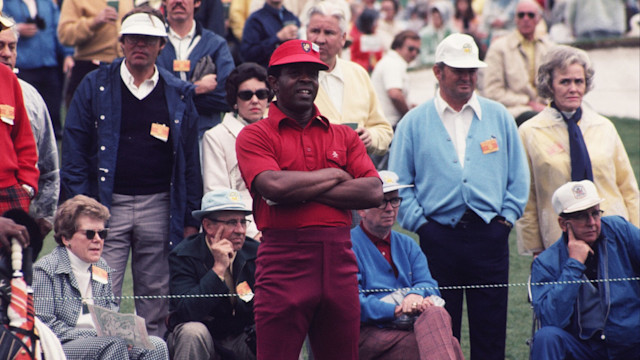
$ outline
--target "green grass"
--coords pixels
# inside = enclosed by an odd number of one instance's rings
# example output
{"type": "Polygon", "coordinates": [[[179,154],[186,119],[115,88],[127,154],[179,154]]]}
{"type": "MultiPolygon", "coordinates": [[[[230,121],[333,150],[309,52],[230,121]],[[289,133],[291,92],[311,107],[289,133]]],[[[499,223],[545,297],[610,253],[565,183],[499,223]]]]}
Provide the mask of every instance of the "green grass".
{"type": "MultiPolygon", "coordinates": [[[[528,348],[526,344],[527,338],[531,336],[531,310],[527,298],[527,291],[525,286],[511,286],[509,290],[506,359],[528,359],[528,348]]],[[[640,182],[640,121],[633,119],[611,117],[624,144],[634,170],[636,180],[640,182]]],[[[526,283],[530,268],[531,258],[518,255],[517,251],[515,231],[509,237],[510,255],[510,284],[522,284],[526,283]]],[[[462,332],[462,348],[466,358],[470,358],[467,320],[465,315],[463,319],[462,332]]],[[[133,295],[131,274],[129,266],[125,275],[123,290],[123,295],[133,295]]],[[[57,245],[50,234],[45,241],[43,249],[40,255],[47,254],[57,245]]],[[[126,299],[122,301],[120,311],[124,313],[130,313],[134,312],[133,300],[126,299]]],[[[396,226],[396,230],[406,233],[411,236],[417,241],[417,237],[414,233],[408,232],[396,226]]]]}

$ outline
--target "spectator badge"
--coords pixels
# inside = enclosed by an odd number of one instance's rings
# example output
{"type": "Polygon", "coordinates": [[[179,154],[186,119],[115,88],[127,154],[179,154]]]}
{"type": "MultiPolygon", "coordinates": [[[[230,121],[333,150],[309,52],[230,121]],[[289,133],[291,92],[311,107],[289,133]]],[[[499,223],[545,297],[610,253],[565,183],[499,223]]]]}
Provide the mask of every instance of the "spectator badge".
{"type": "Polygon", "coordinates": [[[92,279],[102,284],[107,284],[108,282],[108,276],[107,271],[93,264],[92,269],[92,279]]]}
{"type": "Polygon", "coordinates": [[[163,124],[156,123],[152,123],[151,128],[150,135],[157,139],[162,140],[160,141],[166,142],[168,141],[169,133],[169,127],[163,124]]]}
{"type": "Polygon", "coordinates": [[[487,154],[491,153],[496,152],[499,150],[498,144],[496,138],[492,136],[492,138],[488,140],[481,142],[481,147],[483,154],[487,154]]]}
{"type": "Polygon", "coordinates": [[[254,295],[250,287],[247,282],[248,281],[244,281],[240,283],[239,283],[236,288],[236,293],[240,299],[241,299],[246,302],[250,302],[253,299],[254,295]]]}
{"type": "Polygon", "coordinates": [[[190,60],[177,60],[177,59],[173,61],[173,71],[176,72],[188,72],[190,69],[190,60]]]}
{"type": "Polygon", "coordinates": [[[3,122],[8,124],[9,125],[14,125],[15,114],[15,110],[13,106],[5,104],[0,104],[0,117],[3,122]]]}

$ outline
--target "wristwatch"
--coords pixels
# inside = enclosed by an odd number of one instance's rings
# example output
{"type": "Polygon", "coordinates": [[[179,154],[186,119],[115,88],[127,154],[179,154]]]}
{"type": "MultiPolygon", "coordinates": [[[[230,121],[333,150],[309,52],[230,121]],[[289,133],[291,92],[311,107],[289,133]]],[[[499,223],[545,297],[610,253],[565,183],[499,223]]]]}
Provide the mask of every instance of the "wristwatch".
{"type": "Polygon", "coordinates": [[[27,192],[31,200],[35,195],[35,191],[34,188],[29,185],[25,184],[21,184],[22,188],[27,192]]]}

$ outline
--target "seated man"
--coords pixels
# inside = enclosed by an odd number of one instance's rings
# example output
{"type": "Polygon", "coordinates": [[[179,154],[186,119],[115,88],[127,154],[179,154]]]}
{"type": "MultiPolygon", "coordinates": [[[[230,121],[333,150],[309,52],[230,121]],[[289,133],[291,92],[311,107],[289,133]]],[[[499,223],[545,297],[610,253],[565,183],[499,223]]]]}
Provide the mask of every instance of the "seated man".
{"type": "Polygon", "coordinates": [[[253,306],[254,273],[258,242],[245,236],[248,221],[245,217],[251,213],[251,209],[245,205],[239,192],[231,189],[217,189],[207,193],[203,198],[201,210],[193,211],[192,215],[202,223],[203,232],[190,236],[173,249],[169,255],[170,287],[171,295],[189,295],[197,297],[176,298],[171,301],[171,313],[167,324],[171,332],[167,338],[171,356],[173,360],[186,359],[218,359],[221,354],[232,354],[237,359],[255,359],[255,340],[253,306]],[[197,295],[219,294],[224,296],[213,297],[197,295]]]}
{"type": "Polygon", "coordinates": [[[561,239],[539,255],[533,262],[531,277],[533,283],[551,283],[532,286],[532,300],[535,312],[543,327],[534,336],[531,352],[531,359],[637,359],[640,351],[640,281],[612,281],[618,279],[640,277],[640,230],[620,216],[601,217],[600,203],[604,201],[599,195],[594,184],[588,180],[583,181],[566,183],[556,190],[552,198],[553,209],[559,214],[558,222],[563,232],[561,239]]]}
{"type": "Polygon", "coordinates": [[[384,200],[380,207],[357,211],[362,218],[362,223],[351,231],[354,252],[357,259],[359,272],[358,277],[360,293],[361,319],[362,323],[359,344],[360,359],[464,359],[458,340],[452,334],[451,319],[444,307],[444,301],[440,298],[437,282],[431,277],[426,257],[414,240],[408,236],[391,230],[395,222],[402,198],[398,196],[398,189],[414,185],[398,185],[398,176],[390,171],[379,171],[380,176],[383,181],[384,200]],[[390,294],[381,292],[361,292],[370,289],[402,289],[390,294]]]}

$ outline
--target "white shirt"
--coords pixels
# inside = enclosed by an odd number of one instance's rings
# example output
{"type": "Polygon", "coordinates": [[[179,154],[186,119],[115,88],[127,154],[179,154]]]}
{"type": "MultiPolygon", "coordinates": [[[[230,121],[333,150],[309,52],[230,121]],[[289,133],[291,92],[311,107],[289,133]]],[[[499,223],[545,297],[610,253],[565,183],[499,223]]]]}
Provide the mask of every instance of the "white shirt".
{"type": "MultiPolygon", "coordinates": [[[[177,60],[187,60],[190,54],[201,38],[201,36],[195,36],[196,25],[195,21],[194,21],[191,29],[188,34],[181,38],[170,26],[168,34],[168,38],[175,50],[177,60]]],[[[182,81],[187,81],[186,72],[180,72],[180,77],[182,81]]]]}
{"type": "MultiPolygon", "coordinates": [[[[338,112],[342,112],[342,108],[344,95],[344,79],[342,70],[340,64],[337,60],[334,68],[331,72],[325,71],[319,71],[319,84],[327,94],[338,112]]],[[[350,94],[355,96],[357,94],[350,94]]]]}
{"type": "MultiPolygon", "coordinates": [[[[93,296],[91,282],[92,278],[91,269],[92,264],[84,261],[78,257],[68,248],[66,248],[70,262],[73,274],[77,281],[80,292],[83,299],[83,303],[93,304],[93,296]]],[[[89,313],[83,314],[80,312],[76,327],[83,328],[96,328],[89,313]]]]}
{"type": "Polygon", "coordinates": [[[134,77],[129,71],[125,64],[126,58],[121,64],[120,70],[120,74],[122,79],[126,86],[129,90],[137,99],[142,100],[152,92],[157,84],[159,80],[159,73],[155,64],[154,67],[154,72],[151,78],[144,80],[138,88],[134,83],[134,77]]]}
{"type": "Polygon", "coordinates": [[[404,58],[394,50],[390,50],[376,65],[371,75],[371,81],[386,118],[392,126],[395,126],[403,115],[397,110],[388,94],[389,89],[400,89],[405,97],[405,101],[408,99],[409,79],[407,72],[408,64],[404,58]]]}
{"type": "Polygon", "coordinates": [[[435,104],[436,110],[451,139],[456,151],[461,166],[464,167],[464,161],[466,146],[466,139],[475,113],[480,121],[481,119],[481,109],[475,92],[466,104],[462,108],[459,112],[455,111],[440,95],[440,91],[436,91],[435,104]]]}

